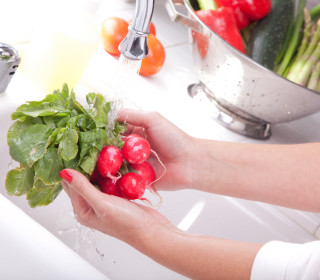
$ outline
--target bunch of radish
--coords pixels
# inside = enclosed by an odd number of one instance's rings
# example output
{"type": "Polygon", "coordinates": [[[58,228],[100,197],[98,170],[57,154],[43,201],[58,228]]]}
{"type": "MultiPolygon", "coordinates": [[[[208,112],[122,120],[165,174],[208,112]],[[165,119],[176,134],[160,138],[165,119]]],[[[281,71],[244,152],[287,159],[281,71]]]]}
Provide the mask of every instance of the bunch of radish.
{"type": "Polygon", "coordinates": [[[156,180],[156,176],[153,168],[147,161],[151,152],[150,144],[146,139],[136,134],[131,134],[125,137],[123,146],[121,148],[111,145],[103,147],[98,158],[95,170],[90,178],[91,183],[98,185],[102,192],[131,200],[138,199],[142,199],[146,188],[153,189],[153,184],[156,180]]]}

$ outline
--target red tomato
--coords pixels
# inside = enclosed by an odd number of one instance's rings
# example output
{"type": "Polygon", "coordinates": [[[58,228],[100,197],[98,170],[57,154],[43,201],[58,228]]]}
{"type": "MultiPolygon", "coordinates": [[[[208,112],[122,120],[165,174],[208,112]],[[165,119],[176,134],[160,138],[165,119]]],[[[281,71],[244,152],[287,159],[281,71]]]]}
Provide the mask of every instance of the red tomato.
{"type": "Polygon", "coordinates": [[[124,20],[120,18],[114,17],[110,17],[112,18],[107,18],[103,23],[101,29],[101,34],[103,45],[105,50],[112,55],[116,56],[120,55],[120,51],[118,49],[119,45],[123,40],[126,36],[128,32],[128,28],[129,24],[124,20]]]}
{"type": "Polygon", "coordinates": [[[150,33],[154,35],[156,35],[156,30],[154,24],[151,22],[149,29],[150,33]]]}
{"type": "Polygon", "coordinates": [[[143,76],[150,76],[155,74],[159,72],[163,65],[165,60],[165,51],[163,46],[159,40],[152,34],[150,34],[147,39],[147,42],[149,50],[148,56],[142,60],[141,64],[141,68],[139,74],[143,76]]]}

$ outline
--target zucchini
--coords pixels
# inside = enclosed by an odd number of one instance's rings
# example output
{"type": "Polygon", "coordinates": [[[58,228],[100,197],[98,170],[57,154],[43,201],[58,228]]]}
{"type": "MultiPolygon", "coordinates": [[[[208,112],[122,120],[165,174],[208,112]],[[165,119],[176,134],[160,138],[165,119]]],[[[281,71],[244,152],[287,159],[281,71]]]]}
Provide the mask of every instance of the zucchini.
{"type": "Polygon", "coordinates": [[[294,15],[295,5],[294,0],[272,0],[272,7],[268,15],[258,22],[255,27],[252,34],[247,48],[247,52],[250,57],[255,61],[260,64],[272,70],[274,69],[277,59],[280,53],[286,37],[287,32],[294,15]]]}

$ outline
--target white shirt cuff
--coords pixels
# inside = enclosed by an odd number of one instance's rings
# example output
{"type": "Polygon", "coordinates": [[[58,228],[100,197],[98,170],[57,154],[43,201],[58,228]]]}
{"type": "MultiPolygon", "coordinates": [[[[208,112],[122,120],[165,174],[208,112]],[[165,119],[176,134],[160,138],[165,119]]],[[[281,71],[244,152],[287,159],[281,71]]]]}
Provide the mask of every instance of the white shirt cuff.
{"type": "Polygon", "coordinates": [[[315,241],[304,244],[295,244],[277,241],[271,241],[263,246],[259,251],[255,259],[252,269],[251,276],[251,280],[316,280],[320,279],[320,241],[315,241]]]}

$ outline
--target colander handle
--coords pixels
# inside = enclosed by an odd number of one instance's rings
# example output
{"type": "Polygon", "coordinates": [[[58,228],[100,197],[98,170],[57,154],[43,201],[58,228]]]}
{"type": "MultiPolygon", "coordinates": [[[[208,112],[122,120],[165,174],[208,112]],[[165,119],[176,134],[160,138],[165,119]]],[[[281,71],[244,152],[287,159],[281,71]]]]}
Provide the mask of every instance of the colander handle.
{"type": "Polygon", "coordinates": [[[186,7],[185,1],[183,0],[167,0],[166,4],[165,5],[171,21],[176,22],[183,25],[188,27],[198,32],[202,32],[202,27],[200,23],[194,19],[191,18],[187,15],[180,13],[176,8],[176,6],[182,6],[186,7]]]}

